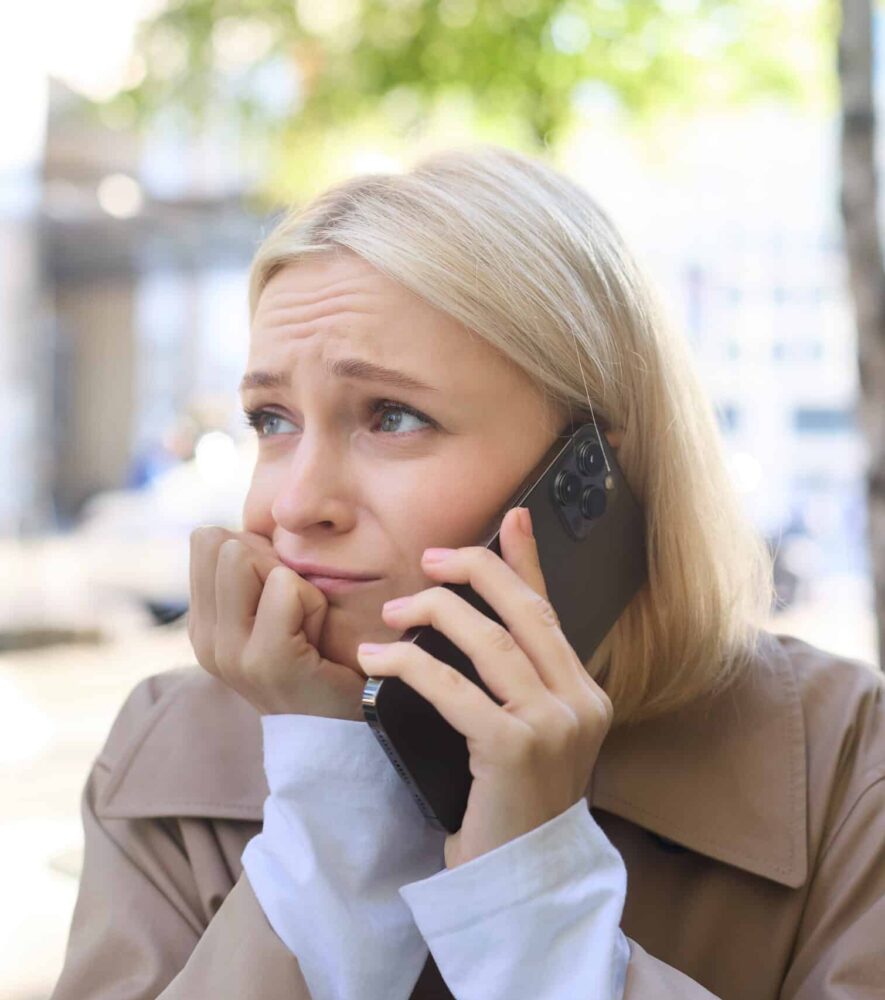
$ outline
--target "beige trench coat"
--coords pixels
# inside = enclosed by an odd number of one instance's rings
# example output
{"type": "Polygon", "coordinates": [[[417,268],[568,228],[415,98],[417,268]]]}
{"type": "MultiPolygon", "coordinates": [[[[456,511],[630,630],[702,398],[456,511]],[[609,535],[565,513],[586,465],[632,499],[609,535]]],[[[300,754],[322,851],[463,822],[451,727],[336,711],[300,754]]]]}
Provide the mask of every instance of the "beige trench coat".
{"type": "MultiPolygon", "coordinates": [[[[764,650],[751,674],[719,699],[607,736],[587,796],[593,814],[624,859],[629,876],[622,928],[632,946],[624,999],[721,997],[730,1000],[883,1000],[885,983],[885,680],[867,666],[820,651],[792,637],[766,635],[764,650]]],[[[309,995],[297,962],[269,926],[241,869],[240,852],[260,828],[267,789],[263,772],[260,717],[248,703],[196,665],[161,672],[137,685],[120,711],[84,790],[85,859],[64,967],[51,1000],[305,1000],[309,995]]],[[[450,997],[431,956],[412,994],[413,998],[450,997]]],[[[594,998],[594,983],[577,984],[573,997],[594,998]]]]}

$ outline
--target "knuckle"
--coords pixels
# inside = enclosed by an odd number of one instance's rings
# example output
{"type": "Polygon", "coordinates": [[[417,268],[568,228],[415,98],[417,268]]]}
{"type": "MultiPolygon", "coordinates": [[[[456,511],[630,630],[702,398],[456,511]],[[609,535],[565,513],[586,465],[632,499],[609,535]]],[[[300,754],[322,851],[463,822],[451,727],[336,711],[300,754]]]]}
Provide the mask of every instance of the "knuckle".
{"type": "Polygon", "coordinates": [[[572,750],[580,742],[584,726],[578,712],[567,704],[554,698],[555,703],[547,706],[544,711],[543,722],[536,727],[538,733],[537,740],[545,755],[550,756],[559,756],[572,750]]]}
{"type": "Polygon", "coordinates": [[[281,586],[289,581],[292,571],[286,566],[282,564],[278,564],[271,568],[267,575],[266,584],[270,584],[274,586],[281,586]]]}
{"type": "Polygon", "coordinates": [[[443,586],[437,585],[411,596],[414,603],[411,607],[412,611],[424,610],[426,601],[426,609],[431,618],[431,623],[438,629],[442,628],[441,612],[456,611],[461,599],[451,590],[443,586]]]}
{"type": "Polygon", "coordinates": [[[239,532],[236,536],[244,546],[260,555],[273,554],[273,546],[267,538],[254,532],[239,532]]]}
{"type": "Polygon", "coordinates": [[[464,682],[464,676],[456,669],[447,665],[442,673],[442,679],[450,688],[458,688],[462,686],[464,682]]]}
{"type": "Polygon", "coordinates": [[[529,598],[529,603],[532,610],[537,619],[543,624],[556,628],[560,627],[560,620],[551,602],[543,595],[533,591],[529,598]]]}
{"type": "Polygon", "coordinates": [[[600,689],[598,696],[599,700],[603,707],[607,724],[610,725],[613,720],[614,714],[613,704],[607,694],[600,689]]]}
{"type": "Polygon", "coordinates": [[[482,546],[466,546],[458,549],[459,556],[462,560],[466,560],[470,564],[485,562],[489,564],[499,558],[488,548],[482,546]]]}
{"type": "Polygon", "coordinates": [[[188,630],[188,639],[198,660],[202,663],[210,659],[214,664],[214,644],[206,641],[204,637],[195,627],[189,625],[188,630]]]}
{"type": "Polygon", "coordinates": [[[443,664],[440,673],[440,680],[448,686],[452,688],[460,688],[466,680],[460,672],[449,664],[443,664]]]}
{"type": "Polygon", "coordinates": [[[480,562],[484,562],[490,565],[500,559],[491,549],[481,546],[472,546],[467,550],[471,553],[470,557],[480,562]]]}
{"type": "Polygon", "coordinates": [[[516,648],[516,643],[510,632],[505,628],[497,623],[487,619],[488,624],[485,627],[487,643],[497,651],[504,653],[508,653],[516,648]]]}
{"type": "Polygon", "coordinates": [[[607,730],[611,723],[613,716],[613,709],[611,701],[604,692],[595,692],[591,691],[583,709],[586,718],[590,728],[595,729],[603,727],[607,730]]]}
{"type": "Polygon", "coordinates": [[[214,672],[218,669],[217,662],[214,653],[214,649],[210,647],[205,643],[192,639],[192,645],[196,658],[199,663],[203,668],[214,672]]]}
{"type": "Polygon", "coordinates": [[[225,675],[231,675],[237,665],[233,656],[222,647],[216,646],[214,653],[214,662],[219,672],[225,675]]]}
{"type": "Polygon", "coordinates": [[[245,552],[245,548],[239,539],[231,537],[223,541],[219,548],[219,558],[223,557],[226,559],[238,558],[240,554],[245,552]]]}
{"type": "Polygon", "coordinates": [[[190,541],[192,546],[206,547],[207,548],[219,545],[227,538],[230,537],[230,532],[216,525],[199,525],[192,530],[190,534],[190,541]]]}

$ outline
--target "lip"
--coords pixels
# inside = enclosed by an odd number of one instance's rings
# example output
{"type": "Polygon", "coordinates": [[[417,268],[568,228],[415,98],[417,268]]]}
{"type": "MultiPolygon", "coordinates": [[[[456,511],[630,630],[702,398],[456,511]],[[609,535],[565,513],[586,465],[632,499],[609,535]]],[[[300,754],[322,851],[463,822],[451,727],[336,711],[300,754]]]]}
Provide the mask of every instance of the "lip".
{"type": "Polygon", "coordinates": [[[356,579],[337,577],[331,577],[308,574],[301,574],[303,578],[322,591],[327,594],[336,594],[351,591],[379,581],[375,578],[369,579],[356,579]]]}
{"type": "Polygon", "coordinates": [[[338,569],[330,566],[304,561],[291,561],[279,555],[281,561],[300,575],[307,577],[341,580],[342,581],[370,582],[380,578],[364,574],[338,569]]]}

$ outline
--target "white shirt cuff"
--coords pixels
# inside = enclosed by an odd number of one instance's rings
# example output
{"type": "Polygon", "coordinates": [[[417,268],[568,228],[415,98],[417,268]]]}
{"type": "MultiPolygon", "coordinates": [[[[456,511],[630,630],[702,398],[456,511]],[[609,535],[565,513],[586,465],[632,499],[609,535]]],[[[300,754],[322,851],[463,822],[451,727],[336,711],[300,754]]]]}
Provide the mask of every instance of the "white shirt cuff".
{"type": "Polygon", "coordinates": [[[366,723],[301,715],[262,715],[265,770],[271,794],[265,799],[263,831],[248,843],[241,859],[254,893],[275,932],[297,958],[313,1000],[408,1000],[429,951],[397,889],[404,883],[442,869],[445,834],[430,827],[366,723]]]}
{"type": "Polygon", "coordinates": [[[495,1000],[523,996],[622,999],[630,947],[620,928],[628,875],[622,858],[593,818],[583,798],[555,818],[529,832],[458,867],[402,886],[399,892],[408,905],[448,987],[459,1000],[495,1000]]]}

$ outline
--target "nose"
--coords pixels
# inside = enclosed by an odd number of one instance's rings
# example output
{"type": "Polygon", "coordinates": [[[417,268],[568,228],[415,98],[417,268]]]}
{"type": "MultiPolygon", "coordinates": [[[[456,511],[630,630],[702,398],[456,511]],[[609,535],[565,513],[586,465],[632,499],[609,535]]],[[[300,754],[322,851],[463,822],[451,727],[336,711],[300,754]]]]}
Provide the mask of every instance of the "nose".
{"type": "Polygon", "coordinates": [[[346,479],[346,459],[328,434],[306,433],[301,437],[276,491],[271,510],[274,520],[282,529],[294,534],[302,533],[317,524],[328,524],[346,528],[352,517],[353,504],[348,494],[346,479]]]}

